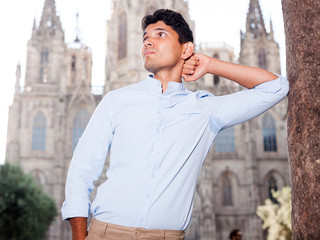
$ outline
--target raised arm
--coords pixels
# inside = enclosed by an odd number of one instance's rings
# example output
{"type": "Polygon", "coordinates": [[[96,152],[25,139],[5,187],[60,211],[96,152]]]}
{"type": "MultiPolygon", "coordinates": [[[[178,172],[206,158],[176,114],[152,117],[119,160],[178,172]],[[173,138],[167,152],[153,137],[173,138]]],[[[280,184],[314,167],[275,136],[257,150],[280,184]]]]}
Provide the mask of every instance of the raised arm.
{"type": "Polygon", "coordinates": [[[275,75],[265,70],[257,68],[225,62],[202,54],[194,54],[192,57],[185,61],[182,72],[182,75],[186,81],[195,81],[208,73],[218,75],[227,78],[240,84],[248,89],[228,95],[205,97],[201,99],[202,104],[207,105],[207,109],[210,109],[210,114],[214,120],[217,131],[243,122],[253,118],[266,111],[280,101],[287,95],[289,88],[289,84],[287,79],[283,77],[275,75]]]}
{"type": "Polygon", "coordinates": [[[247,88],[252,88],[262,83],[269,81],[274,80],[279,77],[265,70],[253,67],[246,66],[227,62],[222,61],[218,59],[207,56],[203,54],[199,54],[195,53],[192,57],[185,61],[182,72],[182,75],[185,81],[196,81],[204,75],[209,73],[223,77],[234,81],[247,88]]]}

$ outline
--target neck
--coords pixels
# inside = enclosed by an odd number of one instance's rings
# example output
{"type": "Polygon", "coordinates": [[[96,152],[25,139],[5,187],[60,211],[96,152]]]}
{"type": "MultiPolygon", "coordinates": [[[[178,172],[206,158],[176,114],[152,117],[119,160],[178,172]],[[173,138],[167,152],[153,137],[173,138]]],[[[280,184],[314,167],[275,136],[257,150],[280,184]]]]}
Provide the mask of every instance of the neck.
{"type": "Polygon", "coordinates": [[[182,67],[183,66],[168,70],[161,70],[154,73],[154,78],[160,81],[162,85],[162,91],[163,93],[166,92],[168,85],[169,82],[181,82],[181,77],[182,67]]]}

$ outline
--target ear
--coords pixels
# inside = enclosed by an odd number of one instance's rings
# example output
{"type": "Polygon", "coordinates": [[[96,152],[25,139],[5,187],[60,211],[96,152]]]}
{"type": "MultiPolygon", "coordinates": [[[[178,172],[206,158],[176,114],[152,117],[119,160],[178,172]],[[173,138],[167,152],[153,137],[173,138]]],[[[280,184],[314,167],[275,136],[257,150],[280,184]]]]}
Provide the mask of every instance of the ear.
{"type": "Polygon", "coordinates": [[[181,56],[181,58],[185,60],[189,58],[193,54],[194,48],[194,44],[191,42],[186,42],[188,43],[184,43],[183,46],[184,51],[183,52],[181,56]]]}

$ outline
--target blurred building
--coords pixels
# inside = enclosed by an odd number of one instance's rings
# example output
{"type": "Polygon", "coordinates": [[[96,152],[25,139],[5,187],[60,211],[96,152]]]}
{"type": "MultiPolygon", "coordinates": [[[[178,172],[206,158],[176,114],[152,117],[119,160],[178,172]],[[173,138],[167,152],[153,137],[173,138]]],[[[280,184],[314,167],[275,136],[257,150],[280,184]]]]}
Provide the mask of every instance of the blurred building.
{"type": "MultiPolygon", "coordinates": [[[[49,194],[54,197],[59,210],[64,199],[65,179],[74,148],[96,106],[108,91],[140,81],[148,74],[143,67],[140,54],[142,33],[140,26],[142,17],[147,13],[151,13],[158,8],[168,8],[181,12],[194,31],[194,24],[189,15],[188,2],[183,0],[161,0],[157,1],[145,0],[128,1],[124,0],[113,0],[111,17],[106,23],[106,79],[103,89],[92,88],[91,83],[92,57],[90,48],[83,43],[78,28],[73,43],[66,44],[60,19],[56,13],[55,0],[45,0],[40,24],[34,21],[31,38],[28,43],[25,82],[24,88],[20,89],[21,66],[17,67],[14,101],[10,108],[9,119],[6,158],[8,162],[19,162],[26,172],[30,172],[49,194]]],[[[220,132],[204,164],[196,189],[192,221],[187,231],[186,239],[193,240],[226,239],[230,231],[235,228],[241,228],[245,239],[257,240],[266,238],[261,229],[261,223],[256,214],[256,207],[264,202],[265,198],[272,198],[270,189],[278,189],[285,185],[289,185],[289,172],[286,139],[286,113],[287,103],[285,99],[276,106],[255,119],[220,132]]],[[[269,33],[266,30],[258,0],[250,0],[245,33],[240,33],[241,41],[241,50],[238,61],[232,48],[222,43],[202,43],[197,46],[197,51],[226,61],[261,67],[275,73],[280,74],[279,47],[274,39],[271,22],[269,33]]],[[[185,86],[192,90],[204,89],[212,92],[216,95],[228,94],[244,88],[221,77],[208,75],[194,83],[189,83],[185,86]]],[[[70,227],[58,216],[48,232],[48,240],[64,240],[71,239],[70,227]]],[[[102,176],[97,185],[107,177],[102,176]]]]}

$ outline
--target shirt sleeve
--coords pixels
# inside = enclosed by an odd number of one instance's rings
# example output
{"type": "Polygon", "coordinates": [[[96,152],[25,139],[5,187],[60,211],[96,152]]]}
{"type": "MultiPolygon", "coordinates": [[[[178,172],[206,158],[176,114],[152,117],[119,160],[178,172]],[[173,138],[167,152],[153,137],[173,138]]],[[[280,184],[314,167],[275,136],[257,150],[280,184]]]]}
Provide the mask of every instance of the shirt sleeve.
{"type": "Polygon", "coordinates": [[[113,133],[112,131],[111,112],[111,103],[110,98],[107,94],[99,104],[93,114],[75,149],[70,165],[67,177],[65,193],[66,198],[62,206],[61,211],[63,220],[74,217],[88,217],[90,212],[90,203],[89,196],[94,187],[93,182],[98,179],[102,171],[108,151],[111,145],[113,133]]]}
{"type": "Polygon", "coordinates": [[[253,88],[234,93],[233,94],[215,97],[210,97],[206,99],[207,106],[210,110],[210,115],[215,126],[217,131],[222,129],[227,128],[251,119],[261,114],[269,109],[283,99],[287,94],[289,90],[289,85],[288,81],[285,77],[279,76],[277,79],[260,84],[253,88]]]}

